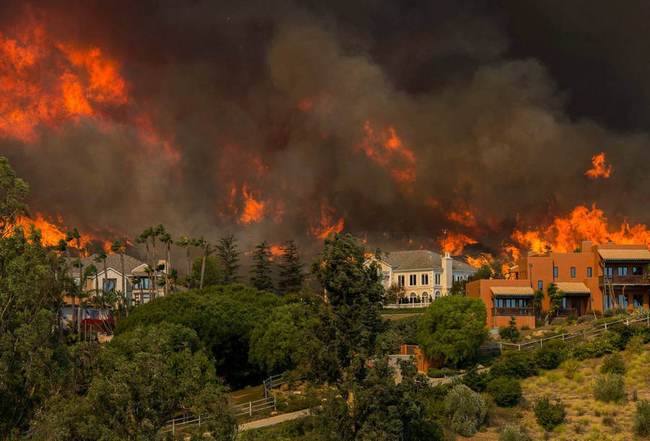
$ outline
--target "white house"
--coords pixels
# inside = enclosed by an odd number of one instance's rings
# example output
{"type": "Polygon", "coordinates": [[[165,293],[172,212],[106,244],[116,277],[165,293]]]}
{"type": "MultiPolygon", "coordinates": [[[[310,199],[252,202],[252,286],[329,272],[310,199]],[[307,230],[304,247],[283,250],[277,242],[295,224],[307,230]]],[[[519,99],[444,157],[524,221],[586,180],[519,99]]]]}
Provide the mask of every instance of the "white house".
{"type": "MultiPolygon", "coordinates": [[[[123,255],[124,278],[122,272],[122,259],[119,254],[111,254],[106,256],[106,265],[104,270],[104,262],[96,260],[97,255],[92,255],[81,259],[82,270],[86,276],[84,286],[84,290],[88,292],[109,292],[113,291],[122,293],[134,303],[146,303],[154,296],[159,297],[165,295],[163,279],[166,273],[166,260],[159,260],[157,265],[156,280],[156,288],[152,290],[153,275],[149,274],[147,264],[131,256],[123,255]],[[93,265],[98,272],[90,274],[86,271],[93,265]]],[[[80,282],[79,268],[70,264],[72,276],[78,286],[80,282]]]]}
{"type": "Polygon", "coordinates": [[[408,250],[406,251],[396,251],[385,254],[379,262],[382,273],[382,283],[386,289],[395,286],[403,289],[403,296],[411,302],[421,302],[428,303],[442,296],[448,295],[455,281],[466,281],[476,270],[465,262],[452,258],[447,252],[444,256],[428,250],[408,250]]]}

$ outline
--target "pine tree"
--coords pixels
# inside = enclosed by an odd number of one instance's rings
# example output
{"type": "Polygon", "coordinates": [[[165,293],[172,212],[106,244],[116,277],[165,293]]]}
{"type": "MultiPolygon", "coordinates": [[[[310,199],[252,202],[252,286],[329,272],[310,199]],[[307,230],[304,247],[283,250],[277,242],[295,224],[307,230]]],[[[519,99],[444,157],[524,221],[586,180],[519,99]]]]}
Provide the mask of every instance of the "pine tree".
{"type": "Polygon", "coordinates": [[[239,251],[238,251],[235,237],[231,234],[220,239],[218,244],[216,245],[217,255],[223,267],[224,275],[223,284],[229,284],[234,283],[238,281],[238,277],[237,273],[239,266],[239,251]]]}
{"type": "Polygon", "coordinates": [[[282,261],[280,265],[280,280],[278,286],[281,293],[292,293],[299,292],[302,288],[304,280],[303,266],[300,260],[297,247],[293,240],[288,240],[283,248],[282,261]]]}
{"type": "Polygon", "coordinates": [[[264,291],[272,291],[274,287],[273,285],[271,261],[271,255],[269,247],[266,241],[264,241],[257,245],[253,254],[253,266],[251,270],[251,283],[256,289],[264,291]]]}

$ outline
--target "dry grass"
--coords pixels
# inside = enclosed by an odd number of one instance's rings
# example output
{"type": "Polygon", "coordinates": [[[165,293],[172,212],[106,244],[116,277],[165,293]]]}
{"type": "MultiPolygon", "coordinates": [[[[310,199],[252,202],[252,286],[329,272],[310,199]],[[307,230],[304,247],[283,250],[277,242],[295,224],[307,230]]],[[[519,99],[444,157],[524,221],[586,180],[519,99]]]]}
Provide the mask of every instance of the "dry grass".
{"type": "Polygon", "coordinates": [[[498,428],[509,422],[518,424],[526,428],[534,440],[550,439],[555,440],[577,441],[581,440],[598,441],[603,440],[624,441],[636,439],[631,431],[635,406],[634,397],[641,399],[650,399],[650,354],[645,347],[641,354],[621,353],[626,361],[627,369],[625,376],[627,400],[621,403],[604,403],[596,401],[593,397],[593,385],[603,359],[584,360],[575,371],[561,367],[523,381],[524,402],[515,408],[505,412],[498,410],[487,431],[475,439],[494,440],[498,439],[498,428]],[[561,399],[566,406],[567,416],[566,422],[557,428],[545,438],[545,434],[536,422],[532,407],[535,399],[544,395],[561,399]]]}

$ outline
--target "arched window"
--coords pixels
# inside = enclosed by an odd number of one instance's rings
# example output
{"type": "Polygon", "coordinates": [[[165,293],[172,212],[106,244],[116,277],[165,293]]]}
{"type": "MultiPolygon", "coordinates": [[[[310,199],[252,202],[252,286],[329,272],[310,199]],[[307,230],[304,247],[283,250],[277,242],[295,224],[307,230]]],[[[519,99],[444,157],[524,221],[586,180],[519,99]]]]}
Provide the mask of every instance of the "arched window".
{"type": "Polygon", "coordinates": [[[439,299],[441,295],[440,291],[436,291],[435,294],[435,299],[439,299]]]}
{"type": "Polygon", "coordinates": [[[410,295],[410,303],[416,303],[416,296],[415,292],[411,292],[410,295]]]}

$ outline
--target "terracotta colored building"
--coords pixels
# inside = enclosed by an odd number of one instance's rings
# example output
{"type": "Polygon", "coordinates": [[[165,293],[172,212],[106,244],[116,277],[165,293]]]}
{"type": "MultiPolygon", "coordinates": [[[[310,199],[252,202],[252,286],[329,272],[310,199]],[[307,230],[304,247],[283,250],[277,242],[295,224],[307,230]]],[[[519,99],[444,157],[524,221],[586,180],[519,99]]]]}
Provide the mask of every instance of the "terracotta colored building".
{"type": "Polygon", "coordinates": [[[531,310],[535,291],[543,291],[542,310],[548,310],[550,306],[548,291],[549,285],[554,284],[562,294],[562,305],[557,314],[578,316],[597,311],[602,312],[615,307],[630,310],[637,308],[648,308],[650,301],[650,252],[645,245],[631,245],[605,244],[594,246],[589,242],[583,242],[580,251],[566,253],[550,252],[543,254],[529,253],[519,261],[513,279],[479,281],[468,283],[467,292],[469,296],[480,298],[485,302],[488,313],[488,325],[494,327],[505,326],[513,315],[517,319],[518,326],[534,327],[535,311],[531,310]],[[523,286],[529,287],[526,291],[508,292],[523,286]]]}

